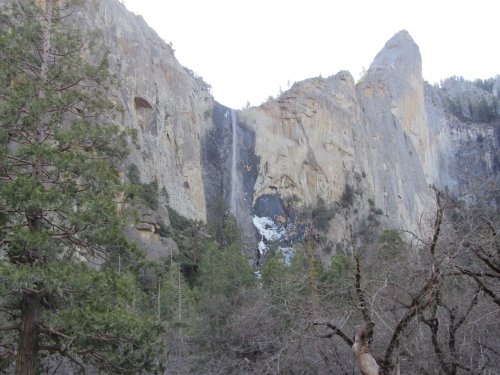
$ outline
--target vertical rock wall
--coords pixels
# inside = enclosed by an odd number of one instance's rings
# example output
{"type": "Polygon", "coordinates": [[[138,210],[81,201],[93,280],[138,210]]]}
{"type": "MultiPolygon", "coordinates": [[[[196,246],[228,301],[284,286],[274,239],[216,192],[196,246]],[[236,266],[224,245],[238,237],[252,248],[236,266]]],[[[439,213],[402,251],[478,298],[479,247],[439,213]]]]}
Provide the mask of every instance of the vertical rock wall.
{"type": "Polygon", "coordinates": [[[138,138],[127,163],[138,165],[142,182],[157,182],[159,190],[168,193],[169,204],[184,216],[205,221],[207,217],[205,195],[202,172],[202,161],[201,140],[209,129],[213,127],[212,115],[214,102],[207,85],[193,73],[179,64],[170,45],[164,42],[145,22],[141,17],[128,12],[122,4],[115,0],[102,0],[96,3],[88,2],[81,16],[88,28],[101,30],[105,38],[105,43],[109,51],[110,68],[117,78],[119,87],[114,94],[115,99],[122,108],[121,115],[117,120],[124,128],[136,130],[138,138]]]}
{"type": "MultiPolygon", "coordinates": [[[[433,187],[461,194],[474,182],[481,178],[491,177],[499,183],[499,161],[498,125],[465,123],[450,114],[440,91],[424,84],[421,59],[418,47],[406,31],[401,31],[391,38],[375,58],[366,75],[356,85],[349,73],[341,72],[327,79],[315,78],[297,83],[277,99],[242,112],[241,119],[256,131],[256,152],[260,159],[259,173],[255,187],[255,200],[262,196],[275,195],[284,200],[294,198],[303,206],[314,206],[319,197],[329,204],[342,200],[348,186],[354,196],[350,219],[359,226],[371,212],[382,213],[385,225],[414,230],[420,229],[423,217],[432,215],[435,208],[433,187]]],[[[346,235],[345,218],[335,223],[330,235],[337,239],[346,235]]]]}
{"type": "MultiPolygon", "coordinates": [[[[240,187],[235,212],[250,248],[255,245],[251,217],[254,204],[262,196],[274,196],[283,202],[293,202],[299,207],[314,206],[320,197],[329,205],[345,199],[346,191],[352,194],[352,220],[359,221],[376,210],[386,225],[416,229],[424,212],[433,213],[434,199],[430,185],[460,193],[480,178],[488,176],[499,182],[500,166],[498,125],[467,124],[450,114],[445,105],[446,100],[439,89],[424,85],[419,48],[405,30],[392,37],[376,57],[365,77],[356,84],[347,71],[328,78],[312,78],[295,84],[278,98],[260,106],[238,112],[237,171],[240,187]]],[[[102,0],[97,3],[89,2],[79,15],[84,28],[102,30],[109,53],[110,66],[119,84],[112,97],[123,108],[115,120],[127,129],[137,131],[137,142],[124,168],[124,173],[134,163],[139,169],[143,183],[156,181],[164,208],[167,202],[185,217],[204,221],[216,219],[222,206],[228,206],[231,175],[232,134],[229,109],[215,102],[206,83],[177,62],[171,46],[163,41],[141,18],[130,13],[117,0],[102,0]]],[[[330,235],[341,238],[347,225],[338,220],[330,235]]]]}

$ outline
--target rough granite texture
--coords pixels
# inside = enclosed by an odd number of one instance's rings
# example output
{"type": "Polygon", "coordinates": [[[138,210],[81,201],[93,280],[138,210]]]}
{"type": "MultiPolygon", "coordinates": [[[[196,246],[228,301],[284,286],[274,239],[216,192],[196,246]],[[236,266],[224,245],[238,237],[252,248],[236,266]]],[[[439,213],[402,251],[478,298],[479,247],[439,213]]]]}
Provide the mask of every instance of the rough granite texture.
{"type": "Polygon", "coordinates": [[[414,230],[419,227],[423,213],[431,216],[434,210],[434,193],[431,186],[458,193],[464,193],[468,179],[463,172],[474,172],[475,177],[495,177],[498,183],[498,168],[495,164],[499,148],[493,125],[462,123],[445,110],[441,90],[425,85],[422,76],[422,63],[418,47],[406,31],[401,31],[391,38],[375,58],[366,75],[356,85],[350,73],[342,72],[328,78],[313,78],[296,84],[278,98],[255,108],[242,111],[240,120],[252,127],[256,134],[256,152],[260,159],[259,173],[255,187],[254,200],[265,194],[277,194],[285,199],[296,196],[303,205],[315,205],[318,196],[328,203],[341,200],[346,184],[352,187],[356,196],[354,206],[366,216],[370,209],[368,200],[383,212],[387,224],[414,230]],[[478,137],[481,141],[480,149],[473,144],[478,137]]]}
{"type": "Polygon", "coordinates": [[[359,208],[367,210],[369,199],[390,218],[390,224],[415,228],[423,210],[427,208],[432,209],[433,195],[426,177],[426,163],[431,164],[426,153],[428,141],[419,49],[407,32],[403,31],[395,35],[377,56],[364,78],[356,85],[351,75],[347,71],[328,78],[314,78],[298,83],[278,98],[259,107],[243,111],[241,116],[244,122],[254,127],[256,134],[256,152],[261,158],[260,171],[255,188],[256,196],[275,193],[285,198],[296,196],[305,205],[314,205],[320,196],[327,203],[340,200],[347,184],[357,193],[359,208]]]}
{"type": "MultiPolygon", "coordinates": [[[[293,200],[298,207],[315,205],[319,196],[328,205],[340,201],[348,185],[354,195],[352,207],[357,214],[348,219],[357,224],[376,209],[383,224],[417,230],[423,214],[432,214],[435,202],[432,186],[462,194],[476,181],[489,177],[500,182],[499,126],[460,121],[445,109],[446,98],[455,95],[456,88],[438,88],[423,84],[422,63],[418,47],[406,30],[393,36],[375,58],[365,76],[356,84],[348,71],[326,78],[312,78],[295,84],[278,98],[260,106],[238,111],[238,161],[237,168],[241,191],[236,215],[243,226],[249,226],[253,205],[260,196],[276,195],[284,201],[293,200]]],[[[109,52],[110,67],[120,83],[112,98],[124,108],[115,120],[125,128],[137,130],[138,139],[124,167],[124,174],[132,163],[138,166],[143,183],[157,182],[161,202],[158,214],[168,225],[167,202],[185,217],[206,221],[212,217],[219,201],[228,203],[232,142],[228,109],[215,102],[206,83],[178,63],[171,48],[138,16],[132,14],[117,0],[87,1],[87,8],[79,13],[83,27],[102,29],[109,52]]],[[[162,247],[154,231],[159,219],[153,220],[143,217],[136,234],[144,241],[153,238],[162,247]]],[[[332,225],[331,236],[340,240],[348,224],[339,219],[332,225]]],[[[176,251],[174,244],[169,244],[164,256],[176,251]]],[[[493,91],[498,95],[500,84],[497,79],[493,91]]],[[[247,238],[252,236],[253,228],[245,228],[247,238]]],[[[156,249],[152,257],[163,256],[156,249]]]]}
{"type": "Polygon", "coordinates": [[[137,165],[141,174],[141,180],[146,183],[156,181],[160,192],[164,188],[168,194],[170,205],[183,215],[193,219],[206,220],[206,204],[203,186],[200,149],[200,141],[207,129],[213,125],[211,117],[214,102],[206,84],[187,69],[179,64],[170,45],[164,42],[146,23],[143,18],[130,13],[118,0],[102,0],[94,4],[89,4],[82,16],[89,27],[101,29],[105,37],[105,43],[109,50],[110,68],[119,80],[119,90],[115,93],[117,102],[121,104],[123,109],[118,121],[126,128],[136,129],[138,135],[137,146],[131,154],[128,163],[137,165]]]}

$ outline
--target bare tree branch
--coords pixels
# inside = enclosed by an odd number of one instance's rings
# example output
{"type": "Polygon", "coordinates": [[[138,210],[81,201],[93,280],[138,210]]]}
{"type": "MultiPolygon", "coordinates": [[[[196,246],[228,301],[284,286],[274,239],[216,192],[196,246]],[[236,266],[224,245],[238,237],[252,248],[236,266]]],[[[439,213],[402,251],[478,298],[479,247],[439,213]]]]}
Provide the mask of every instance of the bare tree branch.
{"type": "Polygon", "coordinates": [[[315,322],[314,321],[313,326],[326,326],[332,330],[332,331],[334,331],[329,334],[322,336],[319,337],[322,338],[330,338],[335,335],[339,336],[350,348],[354,343],[354,341],[350,338],[339,328],[335,325],[330,322],[315,322]]]}

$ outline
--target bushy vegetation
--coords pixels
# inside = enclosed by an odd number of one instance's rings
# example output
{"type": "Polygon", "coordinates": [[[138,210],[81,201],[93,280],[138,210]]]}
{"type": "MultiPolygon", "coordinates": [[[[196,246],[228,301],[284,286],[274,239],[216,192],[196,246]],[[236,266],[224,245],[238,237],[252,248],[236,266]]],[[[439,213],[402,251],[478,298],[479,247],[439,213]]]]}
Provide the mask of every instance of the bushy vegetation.
{"type": "MultiPolygon", "coordinates": [[[[127,195],[128,199],[135,199],[142,203],[148,207],[153,210],[157,210],[159,207],[159,191],[158,184],[156,180],[148,183],[141,183],[141,180],[139,168],[134,164],[131,164],[128,169],[127,176],[130,184],[128,188],[127,195]]],[[[165,193],[167,196],[169,195],[165,193]]]]}
{"type": "Polygon", "coordinates": [[[493,94],[493,88],[497,78],[490,78],[488,79],[477,79],[471,82],[475,85],[475,86],[489,93],[493,94]]]}
{"type": "Polygon", "coordinates": [[[339,203],[341,207],[345,209],[349,208],[353,205],[354,201],[354,190],[352,186],[350,184],[346,183],[344,187],[344,190],[339,203]]]}
{"type": "Polygon", "coordinates": [[[202,326],[190,323],[192,337],[186,333],[184,357],[177,368],[195,374],[202,369],[207,373],[237,374],[286,373],[356,373],[360,365],[350,347],[360,340],[365,340],[367,353],[378,363],[380,374],[407,373],[461,373],[459,369],[485,374],[494,374],[500,363],[500,358],[494,351],[496,337],[490,333],[500,328],[498,319],[484,319],[485,314],[490,314],[498,308],[499,286],[497,233],[500,228],[497,215],[483,206],[479,208],[465,207],[455,200],[448,200],[438,197],[438,207],[428,237],[413,233],[411,238],[419,240],[408,243],[397,230],[384,230],[375,243],[333,254],[329,266],[324,265],[319,259],[320,246],[313,239],[296,246],[291,265],[286,264],[282,252],[271,248],[262,267],[260,278],[256,278],[234,242],[226,246],[208,241],[203,248],[195,282],[190,289],[195,293],[193,319],[202,326]],[[457,354],[467,346],[467,356],[457,354]]]}
{"type": "Polygon", "coordinates": [[[0,236],[2,245],[0,263],[0,370],[24,375],[47,372],[46,367],[64,358],[75,371],[83,372],[85,368],[108,373],[122,373],[124,368],[135,373],[158,370],[159,333],[162,327],[145,305],[137,305],[136,300],[148,301],[149,296],[140,289],[136,267],[141,260],[141,252],[123,236],[123,229],[129,215],[125,208],[119,208],[115,202],[125,193],[117,166],[127,154],[129,133],[122,131],[112,122],[117,106],[106,98],[113,80],[108,69],[105,50],[99,47],[95,35],[85,35],[65,22],[78,12],[77,1],[47,1],[2,3],[0,15],[0,178],[0,236]],[[81,60],[84,55],[93,56],[94,65],[81,60]]]}
{"type": "Polygon", "coordinates": [[[313,225],[318,231],[324,232],[328,229],[330,221],[334,218],[336,213],[335,208],[331,207],[327,207],[323,199],[318,196],[317,204],[312,210],[311,214],[313,225]]]}
{"type": "Polygon", "coordinates": [[[470,121],[480,123],[489,123],[497,119],[499,115],[499,105],[497,100],[493,100],[489,104],[484,97],[478,102],[473,104],[470,100],[451,99],[447,98],[446,104],[449,111],[458,118],[463,121],[470,121]]]}

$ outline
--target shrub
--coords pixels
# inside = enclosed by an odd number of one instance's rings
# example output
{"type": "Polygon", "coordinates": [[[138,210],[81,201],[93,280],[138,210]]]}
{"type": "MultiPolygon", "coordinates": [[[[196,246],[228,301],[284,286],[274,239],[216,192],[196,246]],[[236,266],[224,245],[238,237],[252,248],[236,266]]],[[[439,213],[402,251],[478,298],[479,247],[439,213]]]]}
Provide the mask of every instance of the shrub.
{"type": "Polygon", "coordinates": [[[158,193],[158,185],[156,181],[151,182],[146,184],[142,184],[142,192],[141,197],[147,206],[153,210],[157,210],[159,206],[158,193]]]}
{"type": "MultiPolygon", "coordinates": [[[[131,187],[128,192],[128,197],[132,199],[135,198],[139,198],[145,205],[153,210],[157,210],[159,206],[159,199],[158,184],[155,180],[149,183],[141,183],[140,178],[140,171],[136,164],[131,164],[128,169],[127,177],[131,185],[131,187]]],[[[165,189],[165,191],[168,200],[168,194],[165,189]]],[[[163,194],[164,187],[162,191],[163,194]]]]}
{"type": "Polygon", "coordinates": [[[186,218],[180,214],[174,209],[170,207],[168,207],[168,212],[171,225],[171,227],[175,230],[179,231],[183,231],[191,227],[191,223],[189,219],[186,218]]]}
{"type": "Polygon", "coordinates": [[[326,231],[328,228],[330,220],[334,218],[335,214],[335,209],[326,207],[324,200],[318,196],[317,205],[312,211],[312,218],[314,226],[320,231],[326,231]]]}
{"type": "Polygon", "coordinates": [[[130,183],[135,185],[139,185],[140,183],[140,173],[139,169],[136,164],[131,164],[128,169],[127,177],[130,183]]]}
{"type": "Polygon", "coordinates": [[[348,208],[352,206],[354,202],[354,190],[351,185],[350,186],[347,182],[345,185],[344,191],[341,197],[340,202],[341,207],[346,208],[348,208]]]}

